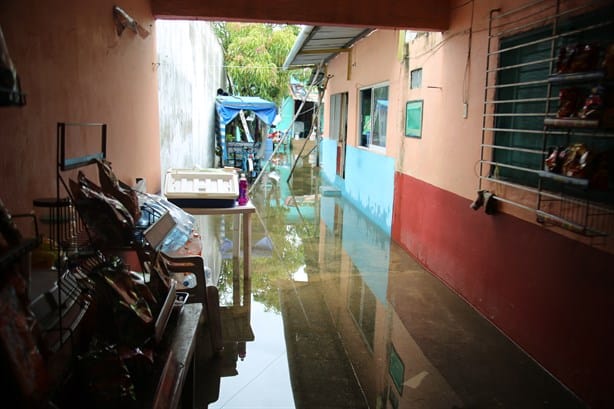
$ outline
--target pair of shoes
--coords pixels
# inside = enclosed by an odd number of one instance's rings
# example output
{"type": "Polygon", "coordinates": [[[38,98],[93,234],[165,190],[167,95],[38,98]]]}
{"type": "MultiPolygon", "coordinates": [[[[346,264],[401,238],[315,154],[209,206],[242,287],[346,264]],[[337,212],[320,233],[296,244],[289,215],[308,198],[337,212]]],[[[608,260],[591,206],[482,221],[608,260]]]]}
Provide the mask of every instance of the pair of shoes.
{"type": "Polygon", "coordinates": [[[496,213],[496,200],[494,199],[495,195],[493,193],[486,190],[481,190],[477,192],[477,196],[475,200],[470,204],[470,209],[477,210],[484,205],[485,213],[491,215],[496,213]]]}
{"type": "Polygon", "coordinates": [[[496,213],[496,204],[495,195],[491,192],[485,191],[483,195],[484,197],[484,209],[486,214],[491,215],[496,213]]]}
{"type": "Polygon", "coordinates": [[[477,210],[484,205],[484,190],[480,190],[477,192],[477,196],[475,200],[470,204],[470,208],[474,210],[477,210]]]}

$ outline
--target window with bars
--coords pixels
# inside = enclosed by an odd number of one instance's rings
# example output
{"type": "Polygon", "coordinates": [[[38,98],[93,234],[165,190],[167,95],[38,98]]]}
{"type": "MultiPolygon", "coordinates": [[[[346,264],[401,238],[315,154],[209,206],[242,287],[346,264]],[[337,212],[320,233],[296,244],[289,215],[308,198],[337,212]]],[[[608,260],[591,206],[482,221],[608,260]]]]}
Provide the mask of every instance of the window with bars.
{"type": "Polygon", "coordinates": [[[579,6],[562,1],[536,2],[513,11],[491,15],[489,30],[489,47],[480,179],[480,189],[494,190],[499,200],[536,212],[538,222],[549,222],[586,235],[606,236],[614,233],[614,135],[612,123],[608,125],[607,116],[612,116],[612,110],[594,121],[582,120],[582,105],[586,106],[589,96],[598,87],[614,93],[613,81],[605,76],[604,69],[606,49],[614,42],[614,18],[611,8],[599,8],[600,1],[579,6]],[[585,158],[599,158],[599,167],[605,167],[605,183],[603,177],[598,188],[591,176],[573,174],[565,170],[553,170],[547,160],[552,158],[552,152],[566,152],[578,145],[590,153],[585,158]],[[569,50],[593,49],[596,62],[587,70],[562,74],[561,65],[570,63],[569,50]],[[569,101],[565,95],[572,90],[575,94],[571,116],[561,118],[562,112],[569,101]]]}

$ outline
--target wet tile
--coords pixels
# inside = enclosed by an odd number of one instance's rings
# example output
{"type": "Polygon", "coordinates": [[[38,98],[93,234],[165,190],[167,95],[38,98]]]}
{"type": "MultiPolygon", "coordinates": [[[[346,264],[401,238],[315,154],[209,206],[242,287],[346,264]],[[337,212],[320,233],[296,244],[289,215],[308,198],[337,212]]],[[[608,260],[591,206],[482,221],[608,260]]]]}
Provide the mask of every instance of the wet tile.
{"type": "MultiPolygon", "coordinates": [[[[258,210],[253,220],[252,243],[271,243],[270,249],[259,249],[252,261],[252,276],[246,287],[234,274],[239,262],[220,255],[210,255],[224,306],[240,308],[240,313],[225,311],[222,321],[226,336],[224,355],[212,358],[199,353],[198,369],[207,375],[202,377],[200,407],[236,409],[277,408],[333,409],[352,408],[576,408],[585,407],[574,396],[464,301],[423,268],[359,211],[340,197],[320,197],[317,170],[305,161],[287,185],[289,166],[277,168],[279,183],[265,177],[252,191],[252,199],[258,210]]],[[[217,216],[205,222],[212,249],[227,247],[233,228],[233,220],[217,216]]]]}

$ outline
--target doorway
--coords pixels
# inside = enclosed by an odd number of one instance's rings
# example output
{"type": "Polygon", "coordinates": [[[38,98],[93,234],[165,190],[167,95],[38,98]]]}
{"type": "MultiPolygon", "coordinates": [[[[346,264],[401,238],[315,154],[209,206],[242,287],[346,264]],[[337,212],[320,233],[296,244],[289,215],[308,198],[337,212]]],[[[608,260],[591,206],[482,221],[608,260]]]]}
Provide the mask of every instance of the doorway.
{"type": "Polygon", "coordinates": [[[331,128],[330,133],[332,139],[337,141],[337,153],[336,174],[343,179],[345,178],[345,161],[347,141],[347,129],[348,107],[348,92],[331,95],[331,105],[330,120],[331,128]]]}

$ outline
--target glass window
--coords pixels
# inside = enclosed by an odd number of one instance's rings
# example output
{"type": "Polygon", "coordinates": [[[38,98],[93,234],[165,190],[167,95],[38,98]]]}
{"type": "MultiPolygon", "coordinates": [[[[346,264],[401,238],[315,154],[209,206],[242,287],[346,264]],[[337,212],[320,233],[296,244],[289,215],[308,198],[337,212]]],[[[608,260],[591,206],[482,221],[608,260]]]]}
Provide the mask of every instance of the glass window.
{"type": "Polygon", "coordinates": [[[410,72],[410,88],[413,89],[421,88],[422,84],[422,68],[417,68],[419,69],[415,69],[410,72]]]}
{"type": "Polygon", "coordinates": [[[386,143],[387,115],[388,111],[388,85],[384,86],[374,87],[360,90],[360,145],[367,147],[375,147],[386,148],[386,143]]]}

